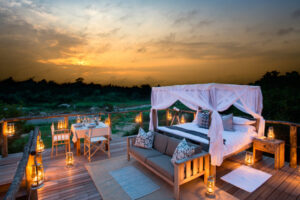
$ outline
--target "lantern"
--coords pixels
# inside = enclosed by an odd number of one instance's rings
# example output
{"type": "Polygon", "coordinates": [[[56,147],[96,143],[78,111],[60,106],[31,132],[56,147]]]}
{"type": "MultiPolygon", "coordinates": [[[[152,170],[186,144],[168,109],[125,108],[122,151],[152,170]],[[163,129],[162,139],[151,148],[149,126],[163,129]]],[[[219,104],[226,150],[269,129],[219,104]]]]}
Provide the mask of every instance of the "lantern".
{"type": "Polygon", "coordinates": [[[15,128],[14,123],[7,123],[6,134],[8,136],[13,136],[15,133],[15,128]]]}
{"type": "Polygon", "coordinates": [[[215,196],[215,180],[213,176],[209,176],[207,182],[206,189],[207,187],[206,196],[210,198],[214,198],[215,196]]]}
{"type": "Polygon", "coordinates": [[[67,152],[66,155],[66,164],[68,168],[72,167],[74,162],[73,156],[73,152],[67,152]]]}
{"type": "Polygon", "coordinates": [[[267,138],[272,140],[275,139],[274,129],[272,126],[268,128],[268,134],[267,138]]]}
{"type": "Polygon", "coordinates": [[[65,124],[63,120],[62,120],[58,121],[58,123],[57,128],[60,129],[64,129],[65,128],[65,124]]]}
{"type": "Polygon", "coordinates": [[[183,116],[182,114],[180,121],[181,124],[184,124],[185,122],[184,114],[183,116]]]}
{"type": "Polygon", "coordinates": [[[37,164],[32,165],[32,173],[31,171],[32,184],[31,182],[32,189],[37,189],[42,187],[43,186],[44,178],[44,171],[43,167],[41,163],[37,163],[37,164]]]}
{"type": "Polygon", "coordinates": [[[253,165],[254,162],[253,155],[251,152],[246,152],[245,159],[245,164],[248,165],[253,165]]]}
{"type": "Polygon", "coordinates": [[[80,116],[77,116],[76,123],[80,123],[81,121],[80,116]]]}
{"type": "Polygon", "coordinates": [[[139,114],[135,117],[135,122],[137,123],[141,123],[142,121],[142,116],[143,115],[139,114]]]}
{"type": "Polygon", "coordinates": [[[37,145],[37,152],[39,153],[43,152],[45,147],[43,141],[40,136],[38,136],[37,145]]]}
{"type": "Polygon", "coordinates": [[[168,110],[167,115],[167,120],[170,121],[172,120],[172,115],[168,110]]]}
{"type": "Polygon", "coordinates": [[[111,123],[110,118],[106,118],[105,120],[105,124],[108,126],[110,126],[111,123]]]}

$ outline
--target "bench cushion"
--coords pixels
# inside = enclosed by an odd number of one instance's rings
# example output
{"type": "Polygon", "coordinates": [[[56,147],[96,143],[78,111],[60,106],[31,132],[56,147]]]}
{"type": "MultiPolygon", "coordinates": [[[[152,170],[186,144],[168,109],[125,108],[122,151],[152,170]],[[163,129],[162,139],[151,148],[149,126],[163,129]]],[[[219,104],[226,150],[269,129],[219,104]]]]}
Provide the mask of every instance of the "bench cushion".
{"type": "Polygon", "coordinates": [[[161,153],[164,154],[166,151],[168,140],[168,136],[157,133],[155,133],[154,142],[154,149],[155,149],[161,153]]]}
{"type": "Polygon", "coordinates": [[[149,157],[146,159],[146,163],[153,168],[169,179],[169,180],[174,181],[174,167],[170,160],[171,160],[171,157],[166,155],[161,155],[159,156],[149,157]]]}
{"type": "Polygon", "coordinates": [[[146,161],[146,158],[154,156],[158,156],[162,155],[161,153],[154,149],[148,149],[132,146],[131,148],[130,146],[130,151],[133,155],[137,157],[144,162],[146,161]]]}
{"type": "Polygon", "coordinates": [[[166,154],[167,155],[172,157],[176,148],[180,142],[180,140],[173,137],[168,137],[168,141],[167,145],[166,154]]]}

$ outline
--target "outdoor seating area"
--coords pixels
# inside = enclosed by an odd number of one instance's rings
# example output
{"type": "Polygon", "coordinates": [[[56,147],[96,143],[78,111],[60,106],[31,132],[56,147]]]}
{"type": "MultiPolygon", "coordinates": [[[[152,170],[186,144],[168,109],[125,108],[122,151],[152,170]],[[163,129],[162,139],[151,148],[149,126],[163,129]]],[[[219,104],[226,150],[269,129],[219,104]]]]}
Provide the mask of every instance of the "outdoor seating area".
{"type": "MultiPolygon", "coordinates": [[[[149,131],[145,131],[143,125],[143,115],[141,111],[125,111],[138,113],[134,119],[139,128],[137,135],[124,137],[112,134],[112,123],[111,116],[112,112],[106,113],[108,117],[102,122],[99,113],[61,115],[50,117],[58,120],[53,122],[49,128],[51,131],[52,147],[45,150],[41,132],[37,126],[30,134],[29,140],[23,154],[5,155],[0,160],[1,195],[6,199],[28,196],[33,199],[52,199],[56,198],[73,199],[177,199],[275,199],[279,196],[283,198],[292,199],[300,198],[300,172],[297,163],[297,152],[291,144],[290,163],[285,162],[285,141],[275,138],[274,130],[272,126],[265,130],[265,123],[287,123],[290,127],[290,144],[297,143],[297,129],[300,125],[294,123],[267,121],[261,116],[262,102],[260,87],[213,84],[196,85],[153,88],[152,107],[148,112],[150,116],[149,131]],[[255,118],[247,118],[231,114],[223,115],[218,113],[233,104],[242,111],[250,114],[255,118]],[[187,111],[181,110],[175,107],[168,108],[178,100],[191,109],[187,111]],[[166,125],[162,126],[159,122],[158,111],[165,109],[166,125]],[[184,117],[184,113],[188,113],[194,117],[188,122],[184,117]],[[213,97],[218,105],[224,104],[222,108],[210,101],[213,97]],[[201,97],[196,101],[195,96],[201,97]]],[[[2,130],[6,132],[8,122],[25,119],[8,119],[3,123],[2,130]]]]}

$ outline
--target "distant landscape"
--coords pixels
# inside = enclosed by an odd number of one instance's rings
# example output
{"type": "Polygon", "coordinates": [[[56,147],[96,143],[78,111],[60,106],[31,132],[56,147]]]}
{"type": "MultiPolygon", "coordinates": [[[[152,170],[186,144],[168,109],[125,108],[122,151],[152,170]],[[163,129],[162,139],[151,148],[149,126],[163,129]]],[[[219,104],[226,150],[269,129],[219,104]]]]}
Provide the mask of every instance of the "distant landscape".
{"type": "MultiPolygon", "coordinates": [[[[65,113],[78,112],[76,113],[115,111],[126,108],[131,107],[141,110],[149,110],[150,106],[151,86],[147,84],[139,86],[129,87],[125,87],[110,85],[103,85],[92,83],[85,83],[81,77],[70,83],[59,84],[53,81],[47,81],[45,80],[37,81],[30,79],[23,81],[16,81],[10,78],[4,80],[0,81],[0,118],[6,118],[30,115],[32,116],[41,115],[48,115],[60,113],[65,113]]],[[[264,100],[264,104],[263,115],[265,119],[295,122],[300,123],[300,89],[299,85],[300,81],[300,76],[298,72],[289,72],[285,74],[281,74],[277,71],[272,71],[265,74],[261,79],[249,84],[261,86],[264,100]]],[[[17,129],[17,133],[14,137],[9,139],[9,152],[16,152],[21,151],[26,141],[26,134],[36,125],[40,126],[46,146],[51,146],[51,133],[49,128],[51,123],[47,122],[33,125],[25,122],[16,123],[17,129]]],[[[138,127],[134,122],[135,113],[130,113],[125,115],[119,114],[112,115],[112,130],[113,134],[126,135],[137,134],[138,127]]],[[[278,126],[278,137],[283,139],[288,140],[288,127],[282,127],[278,126]]],[[[149,117],[149,113],[145,112],[143,116],[144,128],[148,130],[149,117]]],[[[176,106],[181,108],[188,109],[177,101],[176,106]]],[[[160,119],[165,120],[164,113],[160,112],[160,119]]],[[[232,107],[229,112],[237,112],[232,107]]]]}

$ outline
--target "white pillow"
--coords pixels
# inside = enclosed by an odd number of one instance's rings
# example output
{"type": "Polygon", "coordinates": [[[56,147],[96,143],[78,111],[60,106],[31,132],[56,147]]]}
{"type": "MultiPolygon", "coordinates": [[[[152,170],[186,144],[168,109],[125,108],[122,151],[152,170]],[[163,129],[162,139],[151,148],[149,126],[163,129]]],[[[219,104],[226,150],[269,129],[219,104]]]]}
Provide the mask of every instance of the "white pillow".
{"type": "Polygon", "coordinates": [[[233,125],[233,129],[236,131],[238,131],[250,133],[256,132],[256,127],[255,127],[251,125],[233,125]]]}
{"type": "Polygon", "coordinates": [[[152,148],[154,139],[154,132],[150,132],[150,131],[146,133],[142,128],[139,128],[139,132],[136,138],[135,143],[134,145],[138,147],[145,148],[149,149],[152,148]]]}
{"type": "Polygon", "coordinates": [[[250,120],[245,118],[239,117],[235,117],[234,115],[233,120],[233,124],[236,125],[251,125],[256,123],[256,121],[254,120],[250,120]]]}
{"type": "Polygon", "coordinates": [[[175,163],[175,162],[182,159],[187,158],[193,155],[195,151],[195,147],[193,146],[189,146],[184,138],[177,146],[173,154],[171,161],[174,165],[175,163]]]}

